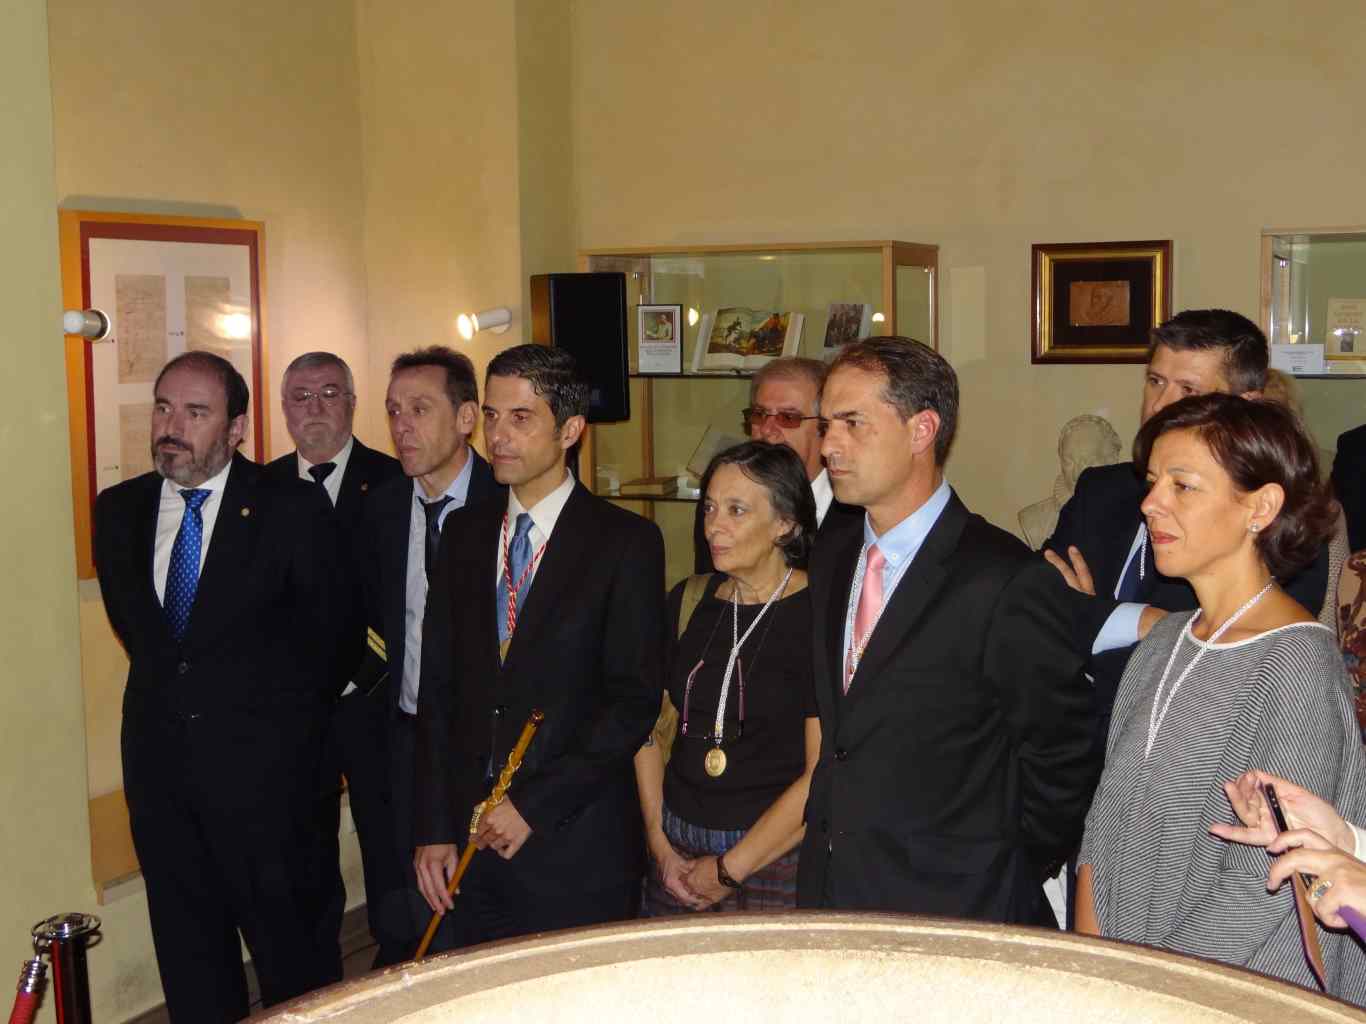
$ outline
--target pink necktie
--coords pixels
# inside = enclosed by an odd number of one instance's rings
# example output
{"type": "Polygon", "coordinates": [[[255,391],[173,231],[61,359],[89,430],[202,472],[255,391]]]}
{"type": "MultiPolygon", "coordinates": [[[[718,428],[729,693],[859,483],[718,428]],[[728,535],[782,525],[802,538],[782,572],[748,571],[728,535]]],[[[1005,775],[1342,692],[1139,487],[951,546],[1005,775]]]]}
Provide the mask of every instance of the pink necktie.
{"type": "Polygon", "coordinates": [[[861,659],[863,650],[876,623],[883,604],[883,568],[886,560],[876,544],[867,551],[864,576],[854,623],[853,635],[850,639],[851,646],[847,662],[844,690],[847,694],[856,668],[855,651],[861,659]]]}

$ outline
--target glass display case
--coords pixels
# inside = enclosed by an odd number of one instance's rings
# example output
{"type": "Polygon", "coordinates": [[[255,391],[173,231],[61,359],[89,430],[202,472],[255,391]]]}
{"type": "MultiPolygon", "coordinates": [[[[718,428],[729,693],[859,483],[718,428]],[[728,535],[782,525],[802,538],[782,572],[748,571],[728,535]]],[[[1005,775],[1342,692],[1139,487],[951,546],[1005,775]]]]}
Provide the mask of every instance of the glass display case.
{"type": "Polygon", "coordinates": [[[826,335],[839,333],[838,317],[853,318],[852,334],[901,334],[938,347],[938,246],[892,241],[842,243],[687,246],[587,250],[579,254],[580,271],[623,271],[627,285],[632,418],[627,422],[595,425],[588,433],[581,458],[582,477],[598,492],[657,520],[665,536],[670,584],[692,572],[692,528],[696,499],[687,470],[709,430],[712,438],[745,437],[740,412],[748,403],[748,387],[755,360],[734,359],[731,367],[706,369],[706,352],[719,320],[734,322],[735,311],[752,312],[757,319],[774,314],[784,318],[788,352],[819,359],[831,356],[826,335]],[[637,304],[681,306],[681,372],[640,372],[637,304]],[[628,498],[620,492],[633,480],[670,481],[646,486],[666,492],[628,498]],[[795,336],[791,325],[799,318],[800,327],[795,336]]]}
{"type": "Polygon", "coordinates": [[[1304,418],[1329,463],[1339,435],[1366,420],[1366,292],[1366,228],[1307,230],[1269,230],[1262,233],[1261,323],[1272,345],[1323,345],[1323,369],[1296,373],[1295,387],[1304,418]]]}

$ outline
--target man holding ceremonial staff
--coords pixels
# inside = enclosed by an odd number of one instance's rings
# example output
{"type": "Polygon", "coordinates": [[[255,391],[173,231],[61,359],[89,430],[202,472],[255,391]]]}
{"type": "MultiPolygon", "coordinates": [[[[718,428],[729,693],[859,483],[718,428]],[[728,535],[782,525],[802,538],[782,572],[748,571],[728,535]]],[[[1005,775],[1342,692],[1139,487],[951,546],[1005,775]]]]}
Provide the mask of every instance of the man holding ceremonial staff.
{"type": "Polygon", "coordinates": [[[539,931],[627,918],[636,912],[644,852],[631,758],[650,731],[660,707],[664,601],[662,537],[654,524],[591,495],[567,470],[567,457],[584,430],[589,390],[567,352],[528,344],[498,354],[489,366],[483,407],[486,444],[497,480],[510,486],[509,499],[453,512],[444,533],[425,613],[416,764],[416,869],[420,887],[433,910],[454,907],[444,888],[466,840],[497,856],[475,856],[460,886],[460,905],[433,948],[451,948],[539,931]],[[487,795],[532,708],[544,708],[545,721],[504,801],[484,814],[471,841],[468,824],[475,805],[487,795]]]}

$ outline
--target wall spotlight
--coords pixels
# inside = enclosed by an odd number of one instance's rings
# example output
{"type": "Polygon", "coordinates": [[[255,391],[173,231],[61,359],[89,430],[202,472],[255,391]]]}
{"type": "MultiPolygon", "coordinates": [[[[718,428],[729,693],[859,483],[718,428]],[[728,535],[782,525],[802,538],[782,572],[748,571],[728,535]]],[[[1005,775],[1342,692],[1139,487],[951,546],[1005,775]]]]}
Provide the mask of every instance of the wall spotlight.
{"type": "Polygon", "coordinates": [[[101,310],[93,309],[64,311],[62,319],[63,333],[73,335],[78,335],[92,342],[100,342],[109,338],[112,328],[111,318],[101,310]]]}
{"type": "Polygon", "coordinates": [[[509,327],[511,319],[511,311],[505,307],[497,307],[476,313],[461,313],[457,319],[457,328],[462,338],[468,342],[477,333],[486,329],[498,334],[505,333],[509,327]]]}
{"type": "Polygon", "coordinates": [[[885,322],[885,315],[881,312],[876,312],[871,316],[871,321],[875,323],[881,323],[885,322]]]}

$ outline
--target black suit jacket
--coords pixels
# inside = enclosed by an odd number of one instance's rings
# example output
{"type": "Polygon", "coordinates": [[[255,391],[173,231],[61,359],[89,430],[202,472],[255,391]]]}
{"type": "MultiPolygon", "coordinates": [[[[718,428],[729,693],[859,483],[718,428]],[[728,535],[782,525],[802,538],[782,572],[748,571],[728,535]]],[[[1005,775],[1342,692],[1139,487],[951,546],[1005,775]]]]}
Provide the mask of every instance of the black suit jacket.
{"type": "MultiPolygon", "coordinates": [[[[365,509],[372,495],[389,480],[403,477],[401,464],[393,457],[365,446],[357,437],[354,442],[340,486],[334,510],[345,560],[343,567],[348,582],[347,593],[353,598],[348,606],[335,691],[338,695],[351,679],[365,652],[366,609],[361,589],[364,583],[366,561],[371,545],[366,533],[365,509]]],[[[291,452],[268,463],[264,469],[265,476],[279,484],[298,478],[297,452],[291,452]]]]}
{"type": "Polygon", "coordinates": [[[506,868],[521,886],[552,895],[559,887],[604,888],[640,876],[644,849],[632,758],[653,727],[661,702],[664,619],[663,541],[655,524],[596,497],[576,483],[562,511],[540,561],[504,663],[500,667],[495,604],[497,553],[506,505],[492,501],[451,514],[426,610],[418,721],[416,843],[465,843],[472,808],[489,793],[488,765],[500,770],[533,708],[541,708],[546,716],[507,795],[534,831],[506,868]]]}
{"type": "Polygon", "coordinates": [[[1366,547],[1366,424],[1339,435],[1332,471],[1332,480],[1336,495],[1342,506],[1347,522],[1350,548],[1355,552],[1366,547]]]}
{"type": "Polygon", "coordinates": [[[152,472],[102,491],[95,503],[94,552],[106,612],[130,659],[128,694],[188,712],[225,708],[257,711],[316,703],[323,698],[330,672],[313,638],[335,639],[340,628],[337,615],[336,534],[325,497],[300,480],[280,486],[267,479],[261,467],[235,454],[201,573],[186,637],[178,644],[171,634],[153,582],[153,556],[162,478],[152,472]]]}
{"type": "MultiPolygon", "coordinates": [[[[1085,599],[1077,620],[1077,644],[1089,657],[1087,670],[1095,682],[1102,731],[1106,729],[1117,688],[1135,644],[1089,656],[1097,634],[1118,604],[1113,596],[1142,518],[1139,507],[1148,489],[1132,462],[1086,469],[1079,478],[1072,498],[1062,507],[1054,533],[1042,546],[1066,559],[1068,546],[1076,546],[1085,558],[1093,576],[1097,596],[1085,599]]],[[[1146,571],[1135,600],[1169,611],[1191,610],[1199,606],[1194,591],[1184,579],[1165,577],[1154,568],[1151,545],[1148,549],[1146,571]]],[[[1328,551],[1326,543],[1313,564],[1283,583],[1287,592],[1315,616],[1323,603],[1328,578],[1328,551]]]]}
{"type": "MultiPolygon", "coordinates": [[[[410,518],[414,500],[413,481],[401,475],[390,480],[375,491],[365,506],[365,534],[370,546],[366,556],[366,607],[368,623],[383,633],[389,670],[389,700],[394,710],[398,707],[406,639],[405,620],[410,518]]],[[[470,447],[469,456],[473,461],[465,508],[505,497],[507,489],[496,482],[490,465],[470,447]]],[[[456,513],[452,512],[443,525],[443,545],[449,532],[449,525],[456,513]]]]}
{"type": "Polygon", "coordinates": [[[814,605],[815,684],[822,731],[820,758],[812,780],[798,875],[799,906],[912,912],[1022,923],[1046,921],[1041,884],[1076,844],[1100,766],[1092,740],[1094,708],[1070,626],[1076,598],[1020,541],[968,511],[954,494],[892,594],[846,696],[842,693],[846,612],[862,538],[862,525],[851,523],[816,547],[810,576],[814,605]]]}

